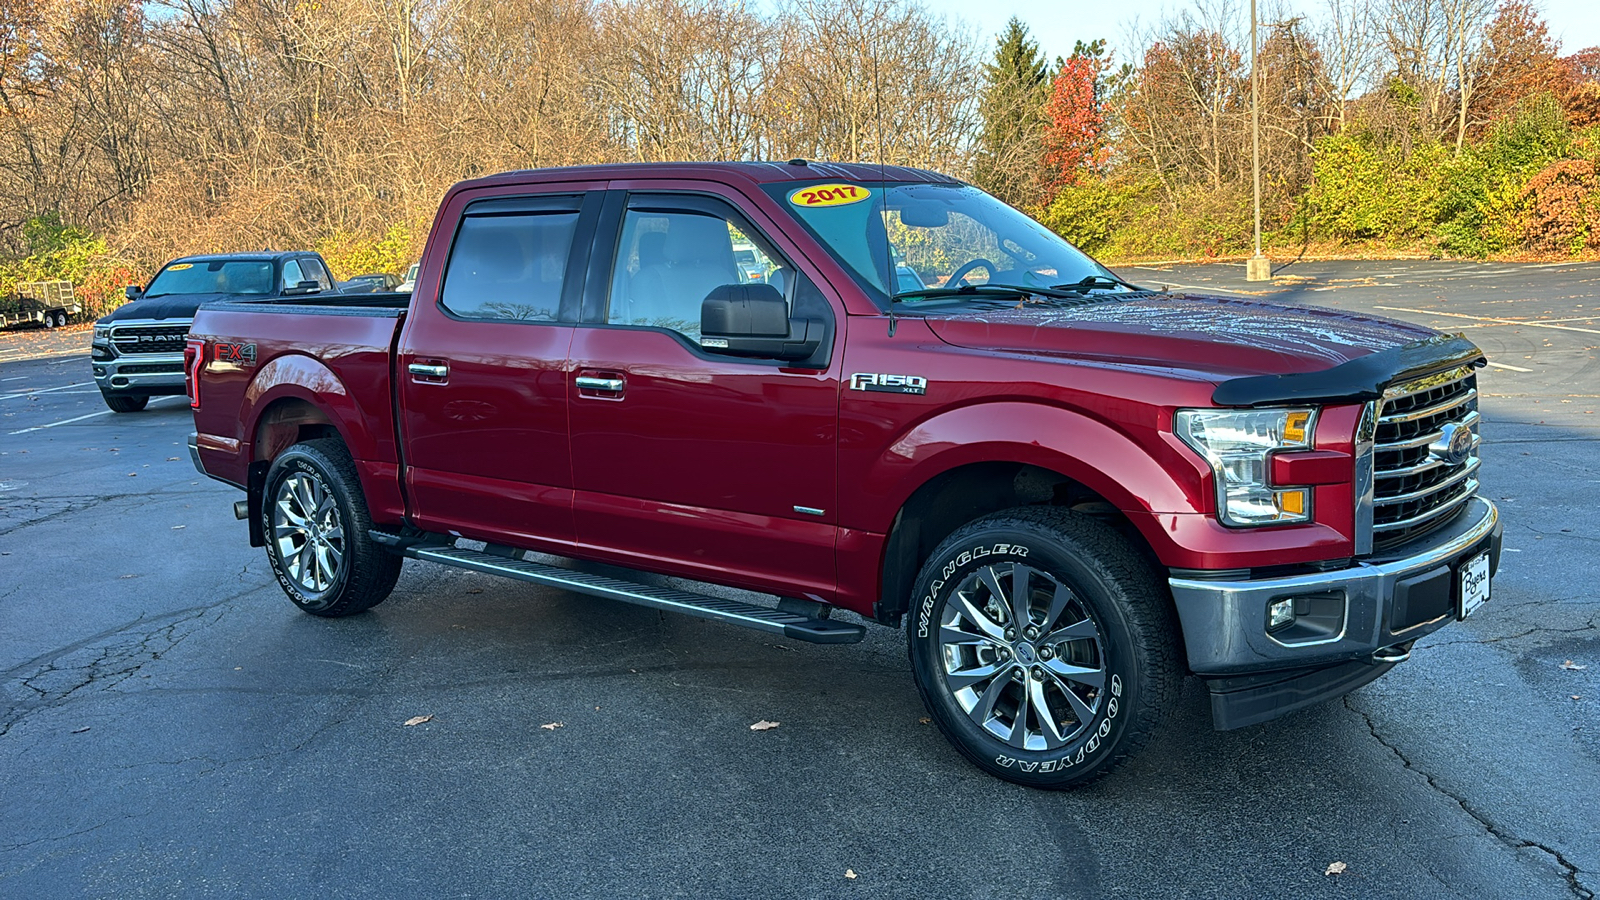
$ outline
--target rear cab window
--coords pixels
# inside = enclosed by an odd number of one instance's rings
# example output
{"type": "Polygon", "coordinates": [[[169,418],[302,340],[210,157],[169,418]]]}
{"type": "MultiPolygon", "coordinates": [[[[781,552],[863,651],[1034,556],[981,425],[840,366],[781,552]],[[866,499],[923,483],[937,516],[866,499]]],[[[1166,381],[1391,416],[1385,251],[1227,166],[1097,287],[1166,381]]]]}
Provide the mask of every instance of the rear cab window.
{"type": "Polygon", "coordinates": [[[520,202],[513,200],[480,201],[467,208],[456,235],[445,270],[439,305],[449,314],[462,319],[532,322],[558,322],[579,216],[579,197],[559,197],[520,202]]]}

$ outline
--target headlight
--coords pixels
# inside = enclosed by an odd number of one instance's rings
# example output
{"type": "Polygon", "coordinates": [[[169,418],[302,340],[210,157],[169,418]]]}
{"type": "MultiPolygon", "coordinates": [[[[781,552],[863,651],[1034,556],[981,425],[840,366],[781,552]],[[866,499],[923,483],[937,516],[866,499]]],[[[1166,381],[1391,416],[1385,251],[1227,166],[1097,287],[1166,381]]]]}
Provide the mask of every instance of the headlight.
{"type": "Polygon", "coordinates": [[[1175,431],[1181,440],[1207,460],[1215,475],[1219,516],[1224,525],[1253,526],[1310,521],[1311,514],[1310,489],[1306,487],[1275,487],[1268,484],[1269,454],[1276,450],[1309,449],[1312,445],[1316,409],[1301,409],[1207,410],[1179,410],[1175,417],[1175,431]]]}
{"type": "Polygon", "coordinates": [[[109,334],[111,326],[97,324],[93,326],[92,343],[105,343],[109,342],[109,334]]]}

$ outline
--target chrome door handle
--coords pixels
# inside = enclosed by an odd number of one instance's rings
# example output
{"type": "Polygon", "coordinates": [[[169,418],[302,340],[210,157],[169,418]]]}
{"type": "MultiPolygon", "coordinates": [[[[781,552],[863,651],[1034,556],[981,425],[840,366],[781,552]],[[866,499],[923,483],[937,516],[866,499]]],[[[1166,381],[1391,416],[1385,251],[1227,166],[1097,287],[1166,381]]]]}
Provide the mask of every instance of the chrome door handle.
{"type": "Polygon", "coordinates": [[[589,376],[577,376],[575,380],[577,387],[581,389],[611,392],[619,392],[623,390],[626,382],[621,378],[608,378],[589,376]]]}
{"type": "Polygon", "coordinates": [[[413,375],[438,378],[448,378],[448,366],[413,362],[408,365],[408,371],[413,375]]]}

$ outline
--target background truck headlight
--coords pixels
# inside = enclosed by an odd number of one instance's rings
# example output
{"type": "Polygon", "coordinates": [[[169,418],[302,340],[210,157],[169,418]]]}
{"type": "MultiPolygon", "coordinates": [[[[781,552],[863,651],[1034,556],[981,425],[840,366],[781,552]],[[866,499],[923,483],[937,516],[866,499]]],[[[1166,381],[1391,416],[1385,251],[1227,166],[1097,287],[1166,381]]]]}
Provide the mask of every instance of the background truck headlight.
{"type": "Polygon", "coordinates": [[[1176,435],[1210,464],[1215,476],[1219,518],[1227,526],[1253,526],[1307,522],[1312,517],[1310,487],[1278,486],[1268,484],[1269,456],[1273,451],[1307,449],[1312,447],[1316,410],[1309,408],[1230,410],[1214,409],[1178,410],[1174,423],[1176,435]]]}

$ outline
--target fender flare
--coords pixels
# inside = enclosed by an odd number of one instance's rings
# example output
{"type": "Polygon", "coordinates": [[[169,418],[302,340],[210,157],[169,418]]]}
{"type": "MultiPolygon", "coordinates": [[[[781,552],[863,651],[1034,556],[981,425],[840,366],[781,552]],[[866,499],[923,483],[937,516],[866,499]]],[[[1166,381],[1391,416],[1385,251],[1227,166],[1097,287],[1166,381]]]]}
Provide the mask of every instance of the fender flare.
{"type": "Polygon", "coordinates": [[[261,416],[278,401],[291,398],[301,400],[324,413],[356,459],[373,458],[375,449],[373,441],[359,425],[363,419],[362,412],[338,376],[318,359],[302,354],[292,353],[276,357],[261,366],[247,387],[242,399],[240,419],[245,425],[243,437],[253,455],[261,416]]]}

